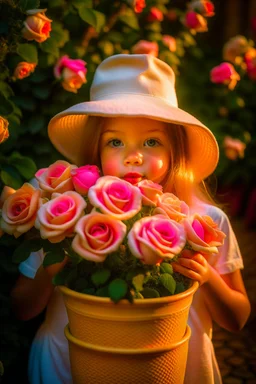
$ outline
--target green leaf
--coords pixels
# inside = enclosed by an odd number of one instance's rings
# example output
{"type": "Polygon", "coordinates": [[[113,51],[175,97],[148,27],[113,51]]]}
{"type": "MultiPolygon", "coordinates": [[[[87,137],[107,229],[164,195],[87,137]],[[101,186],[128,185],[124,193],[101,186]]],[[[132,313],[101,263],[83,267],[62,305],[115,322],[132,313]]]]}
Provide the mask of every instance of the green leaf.
{"type": "Polygon", "coordinates": [[[41,44],[40,46],[43,52],[49,53],[53,56],[57,58],[58,58],[59,54],[58,42],[55,40],[51,38],[49,39],[48,39],[42,43],[41,44]]]}
{"type": "Polygon", "coordinates": [[[43,265],[44,267],[61,262],[64,260],[65,254],[63,249],[54,249],[52,250],[47,252],[44,258],[43,265]]]}
{"type": "Polygon", "coordinates": [[[40,4],[40,0],[21,0],[18,2],[18,6],[24,11],[34,9],[39,9],[40,4]]]}
{"type": "Polygon", "coordinates": [[[127,25],[131,28],[135,30],[139,30],[139,26],[137,18],[134,14],[131,14],[129,15],[126,14],[124,15],[119,16],[119,20],[123,22],[123,23],[127,25]]]}
{"type": "Polygon", "coordinates": [[[33,160],[27,157],[24,157],[17,153],[13,153],[9,159],[9,163],[14,166],[25,179],[30,180],[34,175],[37,169],[36,165],[33,160]]]}
{"type": "Polygon", "coordinates": [[[110,276],[110,270],[106,269],[101,269],[99,270],[98,270],[92,274],[91,279],[94,285],[97,287],[106,283],[108,280],[110,276]]]}
{"type": "Polygon", "coordinates": [[[63,29],[61,24],[60,24],[55,21],[53,24],[53,25],[51,33],[51,39],[53,39],[56,43],[58,47],[63,47],[65,44],[69,39],[69,32],[67,29],[63,29]]]}
{"type": "Polygon", "coordinates": [[[0,93],[0,115],[5,116],[11,114],[13,110],[13,106],[11,102],[8,101],[2,93],[0,93]]]}
{"type": "Polygon", "coordinates": [[[167,273],[163,273],[165,274],[160,275],[159,279],[163,286],[172,294],[174,294],[176,286],[176,282],[173,277],[169,274],[167,273]]]}
{"type": "Polygon", "coordinates": [[[8,165],[4,165],[3,164],[2,169],[0,176],[4,184],[10,187],[15,189],[19,189],[23,183],[23,181],[20,175],[16,169],[12,166],[8,165]]]}
{"type": "Polygon", "coordinates": [[[58,286],[59,285],[65,285],[65,284],[68,279],[69,274],[70,276],[70,270],[64,268],[60,271],[54,276],[52,281],[54,285],[58,286]]]}
{"type": "Polygon", "coordinates": [[[24,43],[26,44],[19,44],[17,48],[17,53],[26,61],[30,63],[38,63],[38,54],[37,49],[34,45],[30,43],[31,44],[24,43]]]}
{"type": "Polygon", "coordinates": [[[132,283],[136,291],[139,292],[143,290],[144,276],[143,274],[140,274],[138,275],[134,277],[133,276],[132,283]]]}
{"type": "Polygon", "coordinates": [[[92,0],[71,0],[72,5],[78,9],[82,7],[92,8],[93,4],[92,0]]]}
{"type": "Polygon", "coordinates": [[[114,302],[118,302],[120,300],[125,297],[126,294],[128,289],[128,285],[127,284],[123,279],[117,278],[118,279],[114,279],[109,285],[108,289],[110,297],[114,302]]]}
{"type": "Polygon", "coordinates": [[[160,271],[163,273],[167,273],[171,275],[173,274],[173,267],[168,263],[164,263],[164,262],[160,264],[160,271]]]}
{"type": "Polygon", "coordinates": [[[176,285],[175,294],[177,294],[185,291],[185,287],[183,282],[177,282],[176,285]]]}
{"type": "Polygon", "coordinates": [[[101,287],[97,289],[95,293],[97,295],[95,296],[104,297],[109,297],[109,295],[108,286],[103,286],[105,287],[101,287]]]}
{"type": "Polygon", "coordinates": [[[147,287],[145,288],[140,292],[144,298],[156,298],[160,297],[160,296],[157,290],[156,290],[152,288],[147,287]]]}
{"type": "Polygon", "coordinates": [[[79,7],[78,10],[79,15],[83,21],[87,22],[88,24],[93,26],[96,30],[97,32],[101,32],[100,31],[105,24],[105,15],[102,13],[86,7],[86,6],[82,7],[79,7]]]}
{"type": "Polygon", "coordinates": [[[25,260],[30,256],[31,252],[35,252],[40,250],[42,248],[42,244],[41,239],[35,239],[31,240],[26,240],[19,245],[15,250],[12,256],[12,261],[15,263],[19,263],[25,260]]]}

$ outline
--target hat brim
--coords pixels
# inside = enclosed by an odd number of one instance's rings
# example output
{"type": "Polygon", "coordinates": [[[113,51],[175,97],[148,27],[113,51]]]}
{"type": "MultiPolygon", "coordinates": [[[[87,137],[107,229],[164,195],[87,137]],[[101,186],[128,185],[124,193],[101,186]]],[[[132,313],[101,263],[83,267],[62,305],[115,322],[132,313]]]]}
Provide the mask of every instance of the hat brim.
{"type": "Polygon", "coordinates": [[[193,116],[181,109],[167,103],[165,100],[146,95],[131,94],[109,95],[107,99],[104,99],[77,104],[61,112],[52,118],[49,124],[48,129],[49,138],[57,150],[76,165],[82,165],[85,150],[85,146],[83,140],[83,134],[86,128],[86,123],[88,116],[117,117],[142,117],[182,125],[185,127],[188,137],[190,152],[190,163],[194,172],[194,176],[197,181],[201,181],[210,175],[215,169],[217,165],[219,157],[219,151],[217,142],[213,134],[209,129],[193,116]]]}

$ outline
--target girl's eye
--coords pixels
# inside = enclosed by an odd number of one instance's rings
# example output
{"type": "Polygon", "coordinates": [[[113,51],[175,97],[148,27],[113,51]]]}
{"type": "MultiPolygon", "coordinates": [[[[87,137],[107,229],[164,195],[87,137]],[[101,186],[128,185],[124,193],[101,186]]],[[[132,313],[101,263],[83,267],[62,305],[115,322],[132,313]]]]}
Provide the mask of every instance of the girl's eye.
{"type": "Polygon", "coordinates": [[[148,138],[145,142],[145,146],[152,147],[158,146],[160,144],[158,140],[151,138],[149,140],[148,138]]]}
{"type": "Polygon", "coordinates": [[[109,141],[108,144],[112,147],[118,147],[122,146],[122,141],[118,139],[113,139],[109,141]]]}

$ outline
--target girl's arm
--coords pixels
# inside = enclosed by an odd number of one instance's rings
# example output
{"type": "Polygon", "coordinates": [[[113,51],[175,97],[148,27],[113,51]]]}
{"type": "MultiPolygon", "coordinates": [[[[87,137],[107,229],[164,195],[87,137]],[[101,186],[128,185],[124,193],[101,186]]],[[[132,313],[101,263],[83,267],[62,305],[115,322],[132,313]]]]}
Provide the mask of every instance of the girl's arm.
{"type": "Polygon", "coordinates": [[[28,320],[38,315],[44,310],[48,303],[54,289],[54,285],[52,283],[52,278],[63,268],[67,261],[66,257],[63,262],[52,265],[45,268],[41,265],[39,268],[34,279],[29,278],[21,274],[18,279],[14,287],[11,292],[11,301],[13,310],[16,316],[21,320],[28,320]]]}
{"type": "Polygon", "coordinates": [[[250,303],[245,289],[240,270],[224,275],[219,275],[215,269],[209,265],[205,258],[201,254],[197,253],[192,256],[190,251],[186,251],[183,255],[173,266],[175,270],[192,279],[199,281],[201,292],[203,293],[205,301],[210,312],[213,320],[221,326],[229,331],[234,332],[241,330],[245,324],[250,314],[250,303]]]}

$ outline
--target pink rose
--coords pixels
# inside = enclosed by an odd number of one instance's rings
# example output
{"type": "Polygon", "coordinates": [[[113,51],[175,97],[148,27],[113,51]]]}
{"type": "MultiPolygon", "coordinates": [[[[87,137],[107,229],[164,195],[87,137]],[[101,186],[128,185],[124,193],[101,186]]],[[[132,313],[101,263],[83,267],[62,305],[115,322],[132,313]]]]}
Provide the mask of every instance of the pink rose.
{"type": "Polygon", "coordinates": [[[81,217],[84,213],[84,210],[86,206],[86,203],[82,196],[80,196],[77,192],[73,191],[69,191],[62,194],[54,193],[51,200],[43,204],[38,211],[37,218],[35,223],[35,227],[40,230],[41,237],[44,239],[48,239],[51,243],[55,243],[60,242],[67,237],[72,236],[74,232],[74,228],[77,222],[81,217]]]}
{"type": "Polygon", "coordinates": [[[126,220],[132,217],[140,211],[141,207],[141,203],[142,197],[139,188],[125,181],[113,176],[103,176],[98,179],[95,185],[90,188],[88,193],[88,197],[90,202],[93,206],[98,208],[104,213],[109,215],[114,218],[121,220],[126,220]]]}
{"type": "Polygon", "coordinates": [[[161,22],[163,19],[163,14],[161,10],[160,10],[156,7],[152,7],[150,10],[148,17],[148,21],[150,22],[159,21],[161,22]]]}
{"type": "Polygon", "coordinates": [[[227,85],[230,90],[233,90],[240,79],[239,75],[236,71],[233,65],[227,62],[223,62],[222,64],[213,68],[210,73],[210,77],[212,82],[218,84],[223,84],[227,85]]]}
{"type": "Polygon", "coordinates": [[[252,80],[256,80],[256,49],[254,48],[250,48],[245,54],[244,58],[246,65],[247,73],[250,79],[251,78],[252,80]]]}
{"type": "Polygon", "coordinates": [[[86,62],[82,60],[78,59],[71,59],[66,55],[60,58],[57,62],[54,68],[54,74],[56,78],[62,80],[62,85],[64,89],[70,92],[77,93],[77,91],[83,84],[87,82],[85,75],[87,71],[87,68],[85,68],[86,62]]]}
{"type": "Polygon", "coordinates": [[[243,158],[244,157],[244,153],[246,146],[246,144],[237,139],[233,139],[232,137],[226,136],[224,139],[223,145],[224,147],[226,157],[230,159],[231,160],[236,160],[239,156],[239,158],[243,158]]]}
{"type": "Polygon", "coordinates": [[[176,43],[176,39],[173,37],[169,35],[163,35],[162,40],[164,45],[168,47],[168,48],[171,52],[175,52],[177,47],[176,43]]]}
{"type": "Polygon", "coordinates": [[[162,190],[164,190],[162,186],[150,180],[141,180],[137,185],[138,189],[139,188],[142,195],[142,205],[155,206],[156,206],[157,201],[159,196],[163,194],[162,190]]]}
{"type": "Polygon", "coordinates": [[[29,10],[25,13],[29,14],[24,23],[24,27],[22,31],[23,37],[28,40],[34,40],[40,43],[44,42],[44,41],[50,37],[51,25],[52,20],[51,20],[45,16],[45,13],[46,9],[36,9],[32,10],[29,10]]]}
{"type": "Polygon", "coordinates": [[[17,238],[24,233],[30,230],[34,225],[36,218],[37,212],[39,205],[40,191],[35,189],[31,184],[25,183],[22,187],[15,192],[9,191],[10,193],[8,197],[4,201],[2,209],[1,227],[3,231],[11,235],[13,235],[17,238]]]}
{"type": "Polygon", "coordinates": [[[218,227],[218,226],[213,220],[210,216],[201,216],[196,214],[191,217],[183,220],[183,224],[186,232],[187,237],[187,241],[191,246],[193,250],[202,253],[209,254],[214,253],[218,253],[217,247],[222,245],[226,236],[218,227]]]}
{"type": "Polygon", "coordinates": [[[152,265],[156,264],[166,258],[172,259],[173,257],[181,252],[185,245],[186,239],[184,227],[180,224],[162,215],[155,215],[157,216],[145,217],[140,220],[135,222],[128,235],[128,245],[133,255],[142,261],[143,263],[152,265]]]}
{"type": "Polygon", "coordinates": [[[117,251],[125,236],[126,232],[126,225],[120,221],[112,218],[109,216],[97,212],[93,212],[81,218],[78,222],[75,228],[75,232],[77,233],[72,242],[72,247],[76,253],[87,260],[90,260],[96,262],[102,262],[106,259],[107,255],[115,251],[117,251]]]}
{"type": "Polygon", "coordinates": [[[135,44],[132,48],[132,53],[135,54],[149,54],[156,57],[158,56],[159,48],[157,43],[144,40],[140,40],[139,42],[135,44]]]}
{"type": "Polygon", "coordinates": [[[34,73],[35,68],[37,64],[36,63],[20,62],[19,62],[15,69],[14,74],[15,75],[13,75],[15,79],[22,79],[28,77],[33,71],[34,73]]]}
{"type": "Polygon", "coordinates": [[[194,0],[189,4],[189,8],[193,11],[197,12],[201,14],[205,17],[210,17],[214,16],[214,5],[211,1],[205,0],[194,0]]]}
{"type": "Polygon", "coordinates": [[[89,188],[94,185],[100,176],[100,173],[98,167],[94,165],[88,165],[73,169],[71,171],[71,176],[74,187],[76,191],[82,195],[87,195],[89,188]]]}
{"type": "Polygon", "coordinates": [[[171,219],[178,222],[187,217],[189,213],[189,208],[187,204],[183,201],[179,199],[178,198],[178,197],[171,193],[164,193],[163,195],[158,197],[157,206],[155,213],[164,213],[171,219]]]}
{"type": "Polygon", "coordinates": [[[74,190],[74,187],[72,181],[71,175],[71,171],[77,168],[77,166],[69,164],[67,161],[58,160],[47,168],[43,168],[36,172],[35,176],[39,183],[40,188],[50,194],[54,192],[62,193],[67,191],[74,190]]]}
{"type": "Polygon", "coordinates": [[[247,40],[244,36],[238,35],[229,40],[224,46],[223,49],[223,56],[224,60],[229,61],[235,63],[238,56],[244,55],[244,54],[247,50],[249,46],[249,44],[247,40]]]}
{"type": "Polygon", "coordinates": [[[184,24],[187,28],[192,29],[197,32],[205,32],[208,30],[207,23],[206,19],[201,15],[193,11],[188,11],[185,16],[185,18],[183,21],[184,24]]]}

